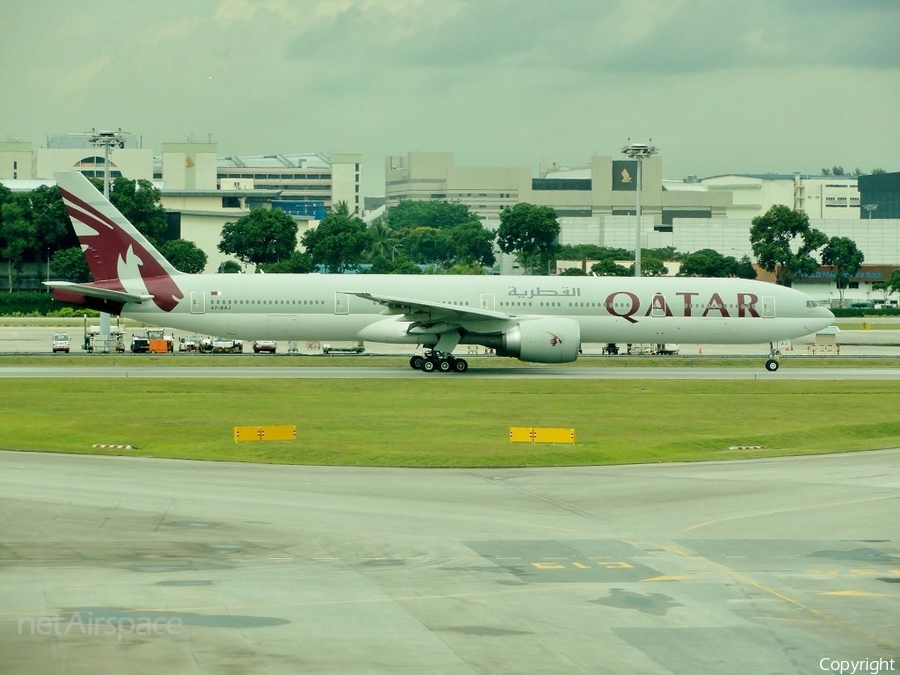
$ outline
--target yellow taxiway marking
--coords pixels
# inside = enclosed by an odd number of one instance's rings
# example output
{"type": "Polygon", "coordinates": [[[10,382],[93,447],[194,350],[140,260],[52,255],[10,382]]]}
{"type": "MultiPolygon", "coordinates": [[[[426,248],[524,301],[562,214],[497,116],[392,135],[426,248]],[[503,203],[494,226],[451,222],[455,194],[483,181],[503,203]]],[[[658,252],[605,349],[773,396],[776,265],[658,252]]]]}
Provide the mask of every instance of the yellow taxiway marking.
{"type": "Polygon", "coordinates": [[[641,580],[647,582],[677,581],[686,580],[697,578],[697,575],[662,575],[654,577],[641,580]]]}
{"type": "Polygon", "coordinates": [[[847,590],[842,591],[821,592],[820,595],[833,596],[856,597],[893,597],[889,594],[885,594],[861,591],[847,590]]]}
{"type": "Polygon", "coordinates": [[[773,510],[752,512],[715,519],[703,522],[687,527],[682,530],[682,534],[712,525],[748,518],[770,516],[774,515],[826,508],[881,501],[889,499],[897,499],[898,495],[893,495],[874,497],[862,499],[850,500],[808,505],[783,509],[777,509],[773,510]]]}

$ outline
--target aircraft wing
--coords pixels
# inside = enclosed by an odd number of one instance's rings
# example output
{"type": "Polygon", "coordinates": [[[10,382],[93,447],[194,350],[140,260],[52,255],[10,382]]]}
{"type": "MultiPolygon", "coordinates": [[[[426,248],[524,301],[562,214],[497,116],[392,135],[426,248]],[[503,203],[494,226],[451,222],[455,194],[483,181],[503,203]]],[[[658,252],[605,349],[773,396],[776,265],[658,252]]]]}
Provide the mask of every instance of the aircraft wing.
{"type": "Polygon", "coordinates": [[[153,299],[153,295],[142,295],[109,289],[90,284],[80,284],[72,282],[60,281],[48,281],[43,284],[52,288],[57,288],[90,297],[122,303],[142,303],[153,299]]]}
{"type": "Polygon", "coordinates": [[[346,291],[347,295],[352,295],[383,305],[389,314],[404,315],[409,321],[425,325],[436,323],[460,323],[482,320],[508,320],[512,317],[505,313],[473,307],[409,298],[371,294],[372,293],[346,291]]]}

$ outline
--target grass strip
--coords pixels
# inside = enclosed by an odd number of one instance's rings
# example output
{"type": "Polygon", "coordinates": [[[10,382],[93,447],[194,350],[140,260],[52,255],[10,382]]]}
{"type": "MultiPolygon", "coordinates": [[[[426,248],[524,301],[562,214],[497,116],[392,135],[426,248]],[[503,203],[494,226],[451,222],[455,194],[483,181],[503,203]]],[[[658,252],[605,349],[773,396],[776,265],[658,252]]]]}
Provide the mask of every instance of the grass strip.
{"type": "Polygon", "coordinates": [[[369,466],[449,467],[552,466],[712,460],[875,449],[900,446],[900,419],[895,415],[900,398],[896,382],[847,381],[607,380],[484,380],[476,378],[432,377],[419,380],[315,379],[294,380],[272,379],[20,379],[6,382],[0,396],[3,413],[3,448],[12,449],[273,463],[369,466]],[[508,440],[509,426],[571,427],[577,431],[576,445],[511,444],[508,440]],[[296,424],[298,441],[234,443],[234,425],[296,424]],[[92,444],[132,444],[135,451],[99,450],[92,444]],[[762,445],[762,450],[728,450],[741,445],[762,445]]]}

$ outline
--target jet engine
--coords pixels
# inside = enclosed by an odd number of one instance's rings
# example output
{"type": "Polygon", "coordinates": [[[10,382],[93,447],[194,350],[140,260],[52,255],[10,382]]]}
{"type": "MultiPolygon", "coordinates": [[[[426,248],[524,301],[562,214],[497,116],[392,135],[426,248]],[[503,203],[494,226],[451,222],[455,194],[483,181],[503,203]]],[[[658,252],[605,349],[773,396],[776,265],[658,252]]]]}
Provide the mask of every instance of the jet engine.
{"type": "Polygon", "coordinates": [[[571,362],[577,359],[580,348],[580,326],[575,320],[559,318],[542,318],[521,321],[517,326],[503,333],[500,346],[496,349],[499,356],[511,356],[527,362],[558,363],[571,362]]]}

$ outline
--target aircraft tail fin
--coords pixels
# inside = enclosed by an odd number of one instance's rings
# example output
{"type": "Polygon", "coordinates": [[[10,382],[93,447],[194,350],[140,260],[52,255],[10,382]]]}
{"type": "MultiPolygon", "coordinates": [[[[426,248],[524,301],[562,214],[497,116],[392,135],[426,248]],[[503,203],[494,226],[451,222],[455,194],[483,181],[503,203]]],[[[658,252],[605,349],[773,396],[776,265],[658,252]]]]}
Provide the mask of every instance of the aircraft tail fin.
{"type": "Polygon", "coordinates": [[[141,296],[149,294],[160,309],[171,311],[184,296],[174,279],[181,274],[153,246],[80,172],[66,171],[55,174],[62,198],[96,285],[101,286],[107,291],[119,291],[141,296]]]}

